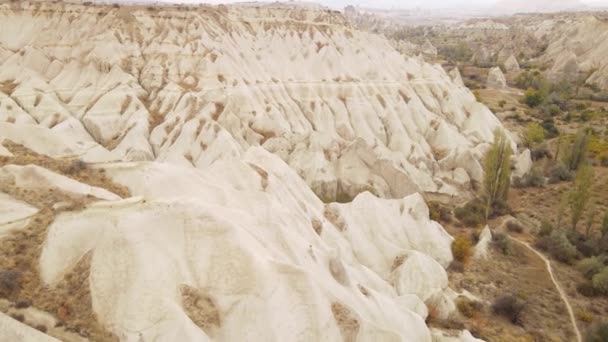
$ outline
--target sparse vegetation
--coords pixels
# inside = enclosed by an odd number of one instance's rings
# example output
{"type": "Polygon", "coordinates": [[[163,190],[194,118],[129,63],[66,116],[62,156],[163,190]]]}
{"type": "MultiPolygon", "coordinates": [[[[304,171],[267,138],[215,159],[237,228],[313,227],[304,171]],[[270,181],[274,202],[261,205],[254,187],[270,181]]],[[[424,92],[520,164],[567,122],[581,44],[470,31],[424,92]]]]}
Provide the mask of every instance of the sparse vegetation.
{"type": "Polygon", "coordinates": [[[477,227],[486,222],[485,215],[485,208],[483,203],[479,199],[474,199],[463,205],[465,206],[454,209],[454,213],[457,219],[462,223],[469,227],[477,227]]]}
{"type": "Polygon", "coordinates": [[[578,255],[578,251],[576,247],[572,244],[566,235],[564,231],[555,229],[550,235],[539,239],[536,244],[539,249],[546,251],[557,260],[569,264],[574,262],[578,255]]]}
{"type": "Polygon", "coordinates": [[[440,222],[450,222],[451,220],[451,213],[449,208],[437,202],[432,201],[428,203],[430,218],[435,221],[440,222]]]}
{"type": "Polygon", "coordinates": [[[544,128],[537,123],[533,122],[526,125],[524,136],[524,142],[528,147],[532,147],[536,144],[543,142],[545,138],[544,128]]]}
{"type": "Polygon", "coordinates": [[[514,324],[522,324],[521,318],[525,307],[525,302],[521,299],[511,294],[507,294],[497,298],[492,305],[492,309],[495,314],[499,315],[504,317],[514,324]]]}
{"type": "Polygon", "coordinates": [[[604,266],[604,264],[600,258],[595,256],[588,258],[584,259],[577,263],[576,267],[578,271],[582,274],[588,279],[592,279],[595,275],[601,271],[604,266]]]}
{"type": "Polygon", "coordinates": [[[603,269],[592,277],[592,283],[594,290],[603,295],[608,295],[608,267],[604,267],[603,269]]]}
{"type": "Polygon", "coordinates": [[[463,235],[456,237],[452,244],[452,251],[454,259],[465,264],[467,263],[472,255],[472,245],[470,240],[466,236],[463,235]]]}
{"type": "Polygon", "coordinates": [[[512,252],[512,247],[510,238],[505,234],[500,233],[496,233],[493,237],[493,245],[504,255],[510,255],[512,252]]]}
{"type": "Polygon", "coordinates": [[[600,322],[591,326],[587,333],[585,337],[585,342],[604,342],[608,341],[608,321],[600,322]]]}
{"type": "Polygon", "coordinates": [[[464,316],[468,318],[472,318],[478,315],[483,309],[483,305],[481,302],[469,299],[469,298],[462,297],[456,300],[456,305],[460,313],[464,316]]]}

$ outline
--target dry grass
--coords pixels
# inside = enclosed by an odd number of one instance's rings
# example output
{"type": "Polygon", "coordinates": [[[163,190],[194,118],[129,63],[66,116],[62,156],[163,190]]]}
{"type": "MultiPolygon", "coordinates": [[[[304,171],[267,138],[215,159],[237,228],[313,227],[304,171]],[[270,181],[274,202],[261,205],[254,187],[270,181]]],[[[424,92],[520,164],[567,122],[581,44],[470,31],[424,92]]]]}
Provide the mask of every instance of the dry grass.
{"type": "Polygon", "coordinates": [[[182,305],[188,316],[193,322],[209,335],[211,335],[221,326],[221,322],[218,309],[212,299],[203,293],[201,291],[186,285],[181,285],[180,290],[182,301],[182,305]]]}
{"type": "MultiPolygon", "coordinates": [[[[0,240],[0,269],[15,271],[19,274],[17,290],[4,295],[12,303],[28,301],[32,306],[55,315],[66,331],[70,331],[95,341],[115,341],[119,339],[107,331],[99,324],[92,310],[89,288],[89,276],[90,256],[83,257],[73,269],[66,273],[62,279],[51,288],[43,284],[39,276],[38,263],[47,232],[47,228],[59,213],[66,211],[78,211],[94,200],[94,197],[76,198],[55,189],[44,191],[32,191],[16,187],[12,181],[5,180],[0,185],[0,190],[19,200],[26,202],[40,209],[38,213],[32,217],[26,227],[15,231],[0,240]],[[60,202],[68,204],[54,209],[53,205],[60,202]]],[[[106,177],[102,171],[89,169],[84,164],[70,160],[56,160],[36,153],[14,143],[6,143],[5,146],[13,153],[14,157],[4,157],[0,159],[0,166],[11,164],[22,165],[35,164],[90,185],[101,187],[125,197],[130,195],[127,189],[114,183],[106,177]]]]}
{"type": "Polygon", "coordinates": [[[347,307],[340,303],[334,302],[331,307],[333,315],[336,321],[341,332],[343,342],[353,342],[357,340],[357,336],[360,328],[360,324],[358,319],[354,313],[347,307]]]}
{"type": "Polygon", "coordinates": [[[522,317],[522,326],[515,325],[510,322],[487,311],[464,320],[464,325],[478,337],[491,341],[572,341],[575,337],[565,307],[552,283],[546,270],[544,262],[531,252],[519,245],[513,244],[511,255],[506,256],[499,252],[492,251],[488,259],[474,262],[469,265],[467,272],[451,274],[450,278],[451,286],[458,290],[465,289],[479,296],[484,300],[491,301],[504,294],[512,293],[521,297],[525,300],[526,304],[522,317]]]}

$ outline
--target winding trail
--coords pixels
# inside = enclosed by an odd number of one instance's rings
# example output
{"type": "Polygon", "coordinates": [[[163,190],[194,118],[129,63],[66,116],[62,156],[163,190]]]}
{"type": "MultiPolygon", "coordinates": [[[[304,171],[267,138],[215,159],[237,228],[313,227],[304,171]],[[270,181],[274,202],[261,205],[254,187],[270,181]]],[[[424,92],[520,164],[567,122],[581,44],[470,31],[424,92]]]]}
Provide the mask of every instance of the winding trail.
{"type": "Polygon", "coordinates": [[[552,268],[550,261],[541,253],[531,246],[526,242],[518,239],[511,236],[510,238],[533,252],[538,256],[545,262],[547,270],[550,276],[552,281],[558,292],[562,300],[565,304],[572,324],[573,325],[577,340],[577,342],[582,342],[582,337],[578,327],[576,323],[576,319],[569,301],[567,296],[559,284],[554,276],[552,268]]]}

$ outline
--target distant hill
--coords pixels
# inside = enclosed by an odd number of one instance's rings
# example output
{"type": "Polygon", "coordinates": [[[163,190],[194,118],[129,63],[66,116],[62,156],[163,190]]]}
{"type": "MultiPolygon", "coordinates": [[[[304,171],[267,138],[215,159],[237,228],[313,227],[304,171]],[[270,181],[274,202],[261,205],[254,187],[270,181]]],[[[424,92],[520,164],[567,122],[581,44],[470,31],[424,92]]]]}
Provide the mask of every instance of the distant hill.
{"type": "Polygon", "coordinates": [[[493,11],[503,14],[539,12],[552,12],[571,11],[582,10],[586,8],[585,4],[578,0],[562,0],[558,1],[552,0],[502,0],[493,7],[493,11]]]}

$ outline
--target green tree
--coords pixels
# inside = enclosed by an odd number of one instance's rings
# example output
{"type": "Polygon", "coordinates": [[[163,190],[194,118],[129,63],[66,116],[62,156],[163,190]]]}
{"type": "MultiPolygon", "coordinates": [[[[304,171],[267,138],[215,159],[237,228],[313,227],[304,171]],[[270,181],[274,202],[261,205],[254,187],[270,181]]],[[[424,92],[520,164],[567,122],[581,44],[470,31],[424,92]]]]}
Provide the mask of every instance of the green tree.
{"type": "Polygon", "coordinates": [[[537,123],[532,122],[532,123],[527,124],[524,135],[524,142],[529,148],[535,144],[543,142],[545,138],[545,133],[543,127],[537,123]]]}
{"type": "Polygon", "coordinates": [[[484,189],[483,197],[485,204],[485,215],[486,219],[490,216],[491,210],[497,204],[506,202],[510,184],[510,160],[512,153],[510,142],[502,130],[496,130],[494,133],[494,141],[489,150],[486,154],[484,162],[484,177],[483,181],[484,189]]]}
{"type": "Polygon", "coordinates": [[[569,203],[571,214],[572,229],[576,230],[577,225],[583,214],[590,197],[590,190],[593,183],[594,172],[592,167],[590,165],[584,164],[577,172],[573,190],[569,193],[569,203]]]}
{"type": "Polygon", "coordinates": [[[581,164],[585,161],[585,155],[586,155],[589,143],[589,137],[585,130],[580,130],[577,134],[574,141],[570,146],[565,152],[563,158],[563,162],[569,169],[573,171],[578,169],[581,164]]]}

